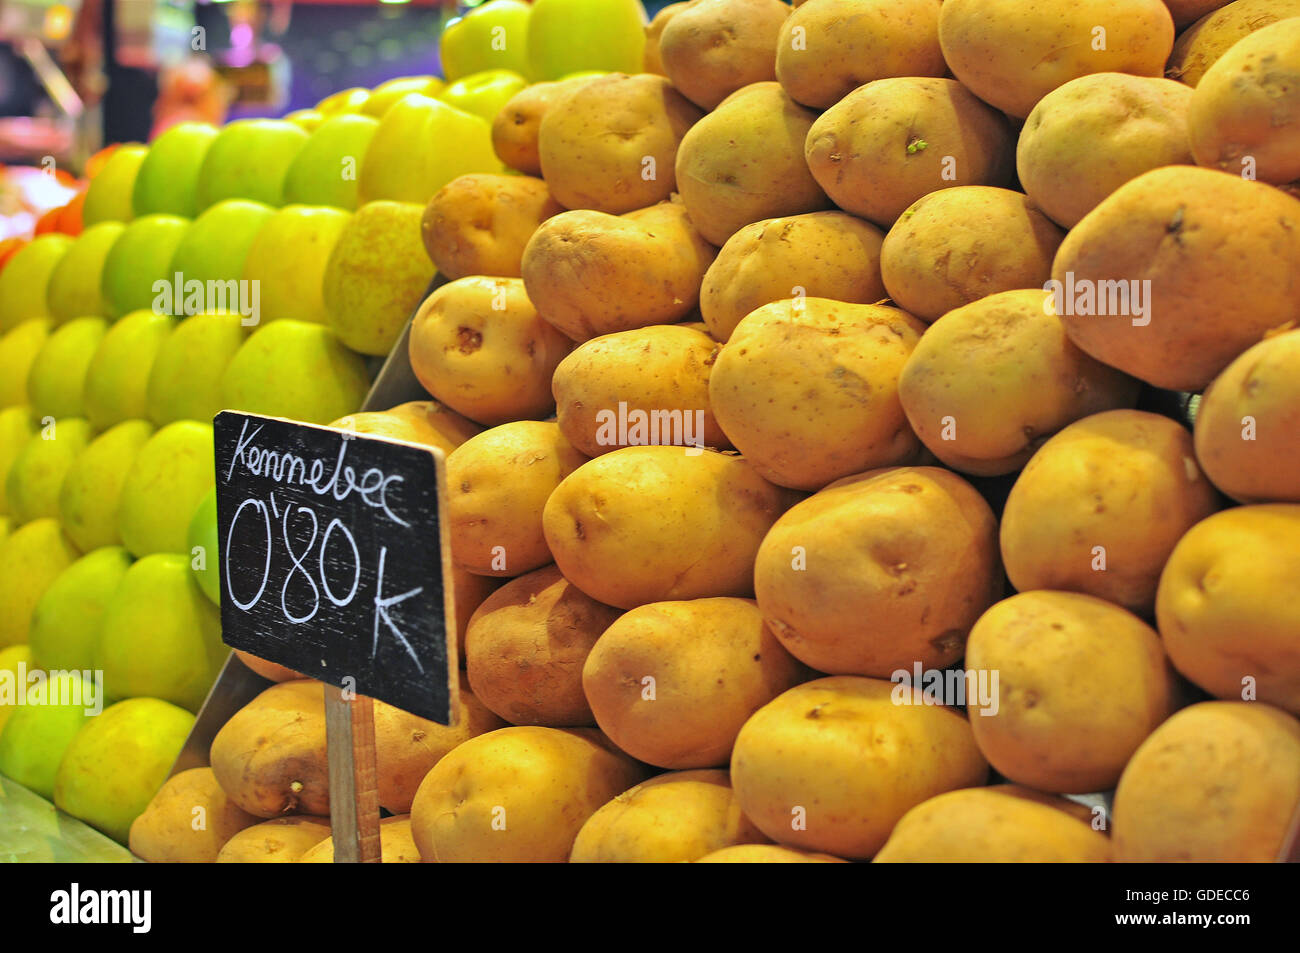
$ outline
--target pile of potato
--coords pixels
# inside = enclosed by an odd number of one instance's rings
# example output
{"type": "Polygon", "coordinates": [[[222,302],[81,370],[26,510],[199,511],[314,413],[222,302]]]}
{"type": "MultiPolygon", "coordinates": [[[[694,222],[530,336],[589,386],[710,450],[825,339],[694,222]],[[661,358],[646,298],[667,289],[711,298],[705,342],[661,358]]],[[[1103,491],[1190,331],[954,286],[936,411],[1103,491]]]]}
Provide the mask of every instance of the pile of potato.
{"type": "MultiPolygon", "coordinates": [[[[520,175],[465,175],[430,200],[423,222],[424,244],[446,282],[422,304],[410,333],[410,364],[447,420],[462,420],[446,465],[465,685],[460,724],[448,729],[379,707],[386,859],[437,861],[1269,861],[1278,858],[1300,801],[1300,199],[1300,5],[1290,0],[804,0],[694,0],[669,6],[649,26],[645,71],[536,84],[514,97],[493,127],[497,154],[520,175]],[[992,696],[939,694],[902,676],[963,669],[997,679],[992,696]],[[1113,809],[1068,798],[1114,790],[1113,809]]],[[[325,787],[320,685],[292,680],[271,688],[217,737],[205,791],[242,812],[222,857],[317,852],[325,787]]],[[[136,827],[162,832],[168,791],[136,827]]]]}

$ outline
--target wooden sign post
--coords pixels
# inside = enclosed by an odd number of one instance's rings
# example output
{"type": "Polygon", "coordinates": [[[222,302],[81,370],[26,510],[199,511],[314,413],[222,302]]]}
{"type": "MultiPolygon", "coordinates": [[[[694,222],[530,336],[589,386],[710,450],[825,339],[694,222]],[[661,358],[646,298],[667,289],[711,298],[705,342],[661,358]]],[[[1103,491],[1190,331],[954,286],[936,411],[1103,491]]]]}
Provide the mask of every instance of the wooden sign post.
{"type": "Polygon", "coordinates": [[[455,622],[447,530],[439,516],[446,510],[443,453],[433,448],[257,415],[223,411],[214,421],[223,642],[325,683],[331,819],[336,861],[379,861],[379,811],[375,763],[372,697],[443,725],[454,725],[459,707],[455,622]]]}

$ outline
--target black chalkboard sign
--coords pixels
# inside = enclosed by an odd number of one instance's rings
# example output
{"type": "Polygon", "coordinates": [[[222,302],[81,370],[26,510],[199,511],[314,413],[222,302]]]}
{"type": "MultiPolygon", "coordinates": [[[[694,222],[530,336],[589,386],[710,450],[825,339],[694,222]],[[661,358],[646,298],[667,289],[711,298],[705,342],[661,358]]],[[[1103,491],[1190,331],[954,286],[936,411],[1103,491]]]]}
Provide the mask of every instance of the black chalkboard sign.
{"type": "Polygon", "coordinates": [[[356,694],[373,697],[441,724],[453,724],[458,706],[455,620],[446,535],[440,519],[445,497],[442,453],[437,449],[268,417],[225,411],[214,419],[223,642],[356,694]]]}

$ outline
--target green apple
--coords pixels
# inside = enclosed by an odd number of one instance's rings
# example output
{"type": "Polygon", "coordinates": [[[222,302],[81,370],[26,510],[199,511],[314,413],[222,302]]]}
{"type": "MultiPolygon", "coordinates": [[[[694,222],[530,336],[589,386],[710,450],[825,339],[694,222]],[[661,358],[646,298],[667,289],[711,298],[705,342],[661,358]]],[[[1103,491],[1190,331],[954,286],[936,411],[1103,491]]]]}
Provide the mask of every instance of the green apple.
{"type": "Polygon", "coordinates": [[[85,376],[84,397],[85,416],[96,430],[104,430],[122,421],[146,417],[148,411],[147,390],[150,373],[157,354],[178,323],[174,317],[149,311],[137,311],[124,316],[108,329],[90,362],[85,376]]]}
{"type": "Polygon", "coordinates": [[[0,545],[0,603],[5,609],[0,615],[0,648],[27,642],[30,618],[40,597],[59,575],[79,557],[79,553],[61,529],[58,520],[51,518],[42,518],[27,523],[14,530],[0,545]]]}
{"type": "Polygon", "coordinates": [[[214,605],[220,605],[220,577],[218,527],[216,492],[215,486],[198,506],[190,525],[188,538],[191,561],[190,565],[200,589],[214,605]]]}
{"type": "Polygon", "coordinates": [[[211,144],[200,169],[197,185],[197,204],[200,211],[226,199],[249,199],[272,206],[283,205],[283,182],[289,166],[309,137],[307,132],[292,122],[270,119],[246,119],[232,122],[225,126],[211,144]]]}
{"type": "Polygon", "coordinates": [[[16,460],[25,446],[37,432],[37,428],[32,418],[29,408],[23,405],[16,405],[0,410],[0,515],[7,515],[9,511],[7,495],[4,491],[8,476],[16,460]]]}
{"type": "Polygon", "coordinates": [[[13,712],[0,735],[0,773],[47,799],[53,796],[60,762],[80,730],[89,720],[96,689],[78,673],[65,671],[26,685],[25,702],[13,712]]]}
{"type": "Polygon", "coordinates": [[[370,90],[360,87],[352,87],[327,96],[315,105],[314,110],[326,116],[333,116],[343,114],[359,112],[371,95],[370,90]]]}
{"type": "Polygon", "coordinates": [[[141,814],[164,782],[194,723],[193,714],[158,698],[141,697],[118,702],[87,722],[68,747],[59,766],[52,797],[57,808],[83,821],[122,844],[127,844],[131,823],[141,814]]]}
{"type": "Polygon", "coordinates": [[[326,115],[314,109],[299,109],[286,114],[283,119],[298,126],[308,133],[313,132],[326,119],[326,115]]]}
{"type": "Polygon", "coordinates": [[[47,307],[55,322],[60,323],[86,316],[110,317],[110,308],[103,293],[102,284],[103,267],[108,254],[126,226],[119,222],[102,222],[83,231],[59,262],[51,274],[47,287],[47,307]]]}
{"type": "Polygon", "coordinates": [[[138,172],[149,150],[147,146],[136,144],[128,144],[116,148],[92,180],[87,191],[82,211],[83,226],[87,228],[102,222],[130,222],[134,217],[132,198],[138,172]]]}
{"type": "Polygon", "coordinates": [[[151,309],[156,296],[154,285],[158,280],[172,280],[169,268],[174,252],[191,225],[190,219],[175,216],[158,214],[140,217],[128,224],[108,253],[103,268],[103,292],[110,309],[110,317],[116,318],[134,311],[151,309]]]}
{"type": "Polygon", "coordinates": [[[372,117],[352,114],[343,114],[330,117],[316,129],[295,159],[286,176],[284,191],[286,203],[335,207],[351,211],[356,210],[359,171],[363,157],[380,122],[372,117]]]}
{"type": "Polygon", "coordinates": [[[163,343],[154,359],[148,379],[147,396],[148,418],[160,426],[181,420],[211,421],[222,408],[220,382],[226,368],[244,342],[246,335],[241,316],[236,314],[200,314],[182,320],[163,343]]]}
{"type": "Polygon", "coordinates": [[[31,365],[47,339],[52,327],[51,320],[43,318],[27,320],[0,337],[0,407],[9,407],[27,403],[27,380],[31,365]]]}
{"type": "Polygon", "coordinates": [[[261,324],[285,318],[324,324],[328,319],[321,290],[326,266],[332,251],[350,216],[349,212],[337,208],[291,205],[277,211],[265,224],[250,247],[244,266],[243,279],[258,282],[261,324]]]}
{"type": "Polygon", "coordinates": [[[399,77],[380,84],[373,89],[359,107],[359,113],[378,119],[383,117],[391,106],[409,94],[413,93],[433,98],[440,92],[444,85],[442,80],[435,76],[424,75],[422,76],[399,77]]]}
{"type": "Polygon", "coordinates": [[[156,553],[186,553],[189,523],[198,504],[215,483],[215,467],[212,426],[207,423],[186,420],[174,422],[160,429],[139,449],[122,485],[117,514],[119,536],[126,547],[137,558],[156,553]]]}
{"type": "Polygon", "coordinates": [[[219,132],[209,124],[197,122],[181,122],[167,129],[154,140],[135,178],[132,200],[135,215],[166,214],[192,218],[198,215],[197,186],[200,169],[208,151],[219,132]]]}
{"type": "Polygon", "coordinates": [[[0,272],[0,334],[7,333],[25,321],[37,318],[51,318],[47,303],[47,289],[50,276],[63,256],[72,246],[74,239],[67,235],[52,233],[38,236],[24,246],[11,257],[0,272]]]}
{"type": "Polygon", "coordinates": [[[635,74],[642,71],[645,36],[646,14],[640,0],[534,0],[528,25],[527,45],[532,77],[535,81],[552,80],[577,71],[598,70],[635,74]]]}
{"type": "Polygon", "coordinates": [[[272,322],[254,332],[227,367],[221,384],[224,407],[251,413],[285,418],[308,423],[325,424],[359,410],[370,386],[365,359],[346,348],[334,331],[322,325],[292,320],[272,322]]]}
{"type": "Polygon", "coordinates": [[[489,70],[476,73],[450,84],[439,94],[438,99],[461,110],[480,116],[490,123],[510,99],[529,85],[522,75],[508,70],[489,70]]]}
{"type": "Polygon", "coordinates": [[[138,454],[154,433],[153,425],[143,420],[127,420],[116,425],[94,439],[76,459],[66,474],[59,494],[59,515],[65,533],[82,552],[121,544],[117,516],[122,488],[138,454]]]}
{"type": "Polygon", "coordinates": [[[85,317],[70,321],[54,330],[49,336],[33,361],[28,374],[28,397],[33,414],[38,418],[85,417],[84,388],[88,367],[108,329],[108,322],[101,318],[85,317]]]}
{"type": "Polygon", "coordinates": [[[424,204],[443,186],[460,175],[474,172],[497,173],[505,170],[492,147],[490,123],[485,119],[426,96],[411,93],[393,105],[384,115],[371,140],[360,169],[358,197],[361,204],[383,199],[424,204]]]}
{"type": "MultiPolygon", "coordinates": [[[[176,248],[169,269],[168,279],[173,281],[178,274],[182,282],[199,281],[224,281],[241,278],[248,251],[260,230],[274,214],[274,209],[260,202],[238,199],[227,199],[209,207],[196,218],[176,248]]],[[[159,300],[156,296],[151,309],[184,315],[186,309],[173,300],[170,308],[159,308],[159,300]]],[[[173,299],[176,295],[170,293],[165,297],[173,299]]]]}
{"type": "Polygon", "coordinates": [[[531,7],[521,0],[491,0],[486,3],[447,23],[440,37],[440,58],[444,77],[451,82],[484,70],[503,69],[526,75],[530,69],[527,46],[527,33],[531,7]]]}
{"type": "Polygon", "coordinates": [[[334,248],[325,272],[323,294],[331,325],[346,345],[359,353],[380,356],[387,355],[399,337],[412,311],[419,305],[435,272],[424,249],[421,229],[422,207],[413,203],[378,201],[363,205],[348,222],[334,248]]]}
{"type": "Polygon", "coordinates": [[[43,418],[38,434],[28,441],[15,459],[5,483],[9,510],[18,522],[24,523],[41,518],[58,516],[58,501],[63,481],[74,462],[90,442],[92,429],[84,418],[67,418],[56,421],[51,418],[43,418]]]}
{"type": "Polygon", "coordinates": [[[66,569],[47,588],[37,603],[30,622],[29,642],[39,667],[48,670],[93,670],[96,660],[96,646],[106,606],[132,563],[130,555],[120,546],[108,546],[89,552],[66,569]]]}
{"type": "MultiPolygon", "coordinates": [[[[0,650],[0,677],[8,677],[16,687],[20,684],[25,684],[25,673],[36,668],[29,646],[25,644],[18,644],[0,650]]],[[[15,699],[0,698],[0,732],[2,732],[9,717],[20,707],[15,699]]]]}

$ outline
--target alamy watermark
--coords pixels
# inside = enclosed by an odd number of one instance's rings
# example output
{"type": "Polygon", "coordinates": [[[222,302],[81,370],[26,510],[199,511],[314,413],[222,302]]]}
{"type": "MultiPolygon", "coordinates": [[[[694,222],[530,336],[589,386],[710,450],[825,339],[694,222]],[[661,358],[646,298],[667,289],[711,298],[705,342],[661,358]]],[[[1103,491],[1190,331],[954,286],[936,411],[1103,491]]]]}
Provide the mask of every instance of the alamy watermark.
{"type": "Polygon", "coordinates": [[[1046,300],[1044,306],[1045,313],[1061,316],[1130,316],[1134,327],[1145,327],[1151,323],[1151,283],[1150,279],[1106,280],[1076,279],[1073,272],[1066,272],[1064,282],[1052,278],[1044,284],[1043,290],[1050,293],[1051,311],[1046,300]]]}
{"type": "Polygon", "coordinates": [[[260,322],[260,279],[216,280],[185,279],[182,273],[176,271],[171,280],[159,279],[152,284],[153,296],[152,309],[155,314],[186,317],[204,313],[224,313],[239,314],[244,327],[257,326],[260,322]]]}
{"type": "Polygon", "coordinates": [[[999,670],[924,669],[918,660],[912,670],[898,669],[891,674],[890,681],[894,683],[891,699],[895,705],[915,705],[968,706],[978,707],[982,716],[996,715],[999,709],[999,670]]]}
{"type": "Polygon", "coordinates": [[[103,671],[80,670],[28,670],[25,662],[19,662],[15,670],[0,670],[0,706],[45,705],[56,706],[83,707],[87,716],[97,716],[103,711],[103,671]]]}
{"type": "Polygon", "coordinates": [[[703,453],[704,410],[656,410],[629,409],[626,402],[620,400],[617,410],[601,409],[596,414],[596,442],[603,446],[619,447],[653,445],[684,446],[689,457],[703,453]]]}

